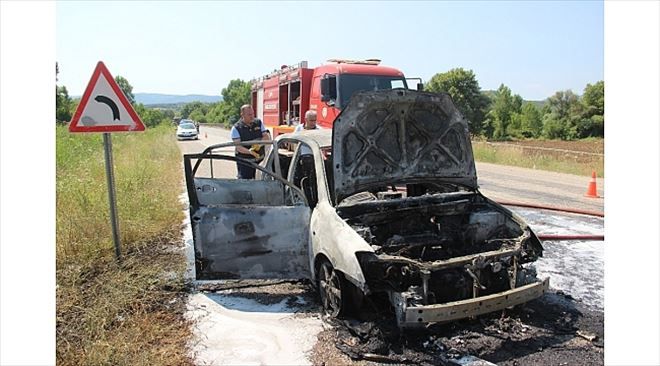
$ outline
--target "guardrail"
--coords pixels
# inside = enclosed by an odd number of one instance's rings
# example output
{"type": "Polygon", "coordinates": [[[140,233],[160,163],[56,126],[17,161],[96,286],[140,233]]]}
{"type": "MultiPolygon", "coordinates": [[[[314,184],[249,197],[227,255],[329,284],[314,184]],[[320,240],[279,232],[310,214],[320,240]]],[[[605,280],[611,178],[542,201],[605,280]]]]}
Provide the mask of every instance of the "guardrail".
{"type": "Polygon", "coordinates": [[[490,146],[498,146],[513,147],[523,149],[539,150],[548,151],[576,154],[595,156],[604,157],[604,153],[596,153],[580,151],[563,149],[551,148],[544,147],[530,146],[520,145],[512,143],[499,143],[480,141],[473,141],[472,144],[486,144],[490,146]]]}

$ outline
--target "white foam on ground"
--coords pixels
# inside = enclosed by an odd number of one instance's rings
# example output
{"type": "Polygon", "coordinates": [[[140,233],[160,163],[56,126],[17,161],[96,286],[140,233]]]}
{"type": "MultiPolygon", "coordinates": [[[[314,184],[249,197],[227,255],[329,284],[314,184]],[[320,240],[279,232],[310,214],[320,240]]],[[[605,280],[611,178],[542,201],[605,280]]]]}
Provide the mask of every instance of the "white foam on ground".
{"type": "Polygon", "coordinates": [[[457,364],[463,366],[498,366],[495,364],[490,362],[471,355],[466,355],[454,361],[457,364]]]}
{"type": "MultiPolygon", "coordinates": [[[[278,303],[267,305],[246,298],[231,296],[231,291],[223,291],[222,293],[210,294],[196,293],[188,297],[186,317],[194,322],[193,339],[189,344],[189,350],[196,365],[254,365],[258,364],[281,365],[311,365],[308,356],[317,341],[317,336],[323,329],[323,323],[319,313],[302,313],[297,305],[304,306],[306,301],[300,297],[291,297],[294,306],[287,305],[288,298],[278,303]]],[[[186,278],[196,283],[223,282],[224,281],[195,281],[194,254],[194,246],[189,214],[187,193],[180,195],[180,201],[185,204],[183,227],[183,237],[187,261],[186,278]]]]}
{"type": "MultiPolygon", "coordinates": [[[[544,250],[543,257],[536,261],[535,264],[539,278],[550,277],[550,286],[569,294],[587,305],[602,310],[604,309],[604,251],[605,243],[601,241],[543,241],[544,250]]],[[[581,215],[564,215],[546,211],[512,208],[513,211],[522,216],[536,234],[583,234],[604,235],[604,220],[600,218],[581,215]]]]}
{"type": "Polygon", "coordinates": [[[307,365],[311,363],[308,357],[317,340],[318,333],[323,329],[322,320],[318,314],[311,313],[305,314],[295,312],[299,309],[286,305],[286,299],[279,303],[268,305],[261,304],[253,300],[222,294],[198,294],[190,295],[187,316],[196,322],[194,330],[195,340],[191,347],[196,364],[207,365],[224,365],[228,364],[251,365],[261,364],[276,365],[307,365]]]}
{"type": "Polygon", "coordinates": [[[186,272],[185,270],[184,277],[186,280],[195,281],[194,253],[194,248],[192,231],[190,223],[189,210],[189,200],[186,190],[179,197],[180,202],[184,205],[184,219],[182,223],[182,232],[184,249],[187,261],[186,272]]]}

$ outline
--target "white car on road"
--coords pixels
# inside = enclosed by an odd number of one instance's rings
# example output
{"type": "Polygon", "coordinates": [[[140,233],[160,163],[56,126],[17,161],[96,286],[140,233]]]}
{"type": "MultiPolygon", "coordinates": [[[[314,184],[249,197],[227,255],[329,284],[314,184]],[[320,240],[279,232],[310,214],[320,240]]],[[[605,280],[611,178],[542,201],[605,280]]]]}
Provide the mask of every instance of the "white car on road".
{"type": "Polygon", "coordinates": [[[177,139],[180,140],[186,140],[186,139],[190,140],[190,139],[194,140],[198,139],[198,131],[196,126],[192,123],[181,123],[177,128],[177,133],[176,131],[177,139]]]}

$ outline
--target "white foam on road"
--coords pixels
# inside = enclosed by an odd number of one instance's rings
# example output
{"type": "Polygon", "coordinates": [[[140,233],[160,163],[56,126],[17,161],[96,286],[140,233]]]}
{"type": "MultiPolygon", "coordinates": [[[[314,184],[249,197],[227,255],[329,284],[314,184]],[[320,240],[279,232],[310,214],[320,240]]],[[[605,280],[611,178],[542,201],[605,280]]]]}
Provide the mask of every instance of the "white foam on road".
{"type": "MultiPolygon", "coordinates": [[[[602,310],[604,309],[604,251],[605,243],[601,241],[543,241],[544,250],[543,257],[536,261],[535,264],[539,277],[550,277],[550,286],[569,294],[587,305],[602,310]]],[[[536,210],[512,208],[513,211],[522,216],[536,234],[565,234],[604,235],[604,220],[600,218],[581,215],[566,215],[536,210]]]]}
{"type": "MultiPolygon", "coordinates": [[[[194,293],[188,297],[186,317],[194,322],[193,331],[193,339],[189,344],[189,350],[196,365],[307,365],[312,363],[308,357],[317,340],[317,336],[323,329],[324,324],[319,314],[301,312],[306,305],[302,297],[292,296],[278,303],[265,305],[253,300],[231,295],[231,291],[223,291],[215,294],[194,293]],[[287,305],[287,300],[294,300],[293,305],[287,305]]],[[[193,282],[195,278],[194,265],[194,244],[188,211],[186,207],[183,224],[183,238],[188,262],[185,277],[193,282]]],[[[185,193],[179,199],[187,206],[189,202],[185,193]]]]}
{"type": "Polygon", "coordinates": [[[186,265],[186,270],[184,274],[184,279],[191,281],[195,281],[194,254],[194,247],[192,229],[190,224],[189,203],[187,192],[184,191],[179,197],[180,202],[184,205],[184,219],[182,223],[182,232],[185,255],[187,260],[186,265]]]}
{"type": "Polygon", "coordinates": [[[261,304],[253,300],[232,296],[228,294],[203,294],[199,293],[190,296],[187,316],[196,322],[194,330],[195,339],[191,348],[196,364],[205,365],[254,365],[258,364],[279,365],[306,365],[311,363],[308,357],[317,340],[317,335],[324,328],[319,314],[309,313],[297,313],[299,309],[286,305],[286,299],[279,303],[268,305],[261,304]]]}

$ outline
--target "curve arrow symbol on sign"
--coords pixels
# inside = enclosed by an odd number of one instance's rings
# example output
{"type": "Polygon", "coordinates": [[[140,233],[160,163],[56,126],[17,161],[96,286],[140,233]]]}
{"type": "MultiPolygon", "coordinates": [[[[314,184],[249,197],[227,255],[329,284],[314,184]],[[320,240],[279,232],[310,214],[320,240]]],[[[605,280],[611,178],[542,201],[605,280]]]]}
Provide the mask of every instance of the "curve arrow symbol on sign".
{"type": "Polygon", "coordinates": [[[94,100],[100,103],[102,103],[106,104],[111,108],[113,115],[113,120],[120,120],[119,108],[113,100],[107,97],[102,95],[98,95],[94,100]]]}

